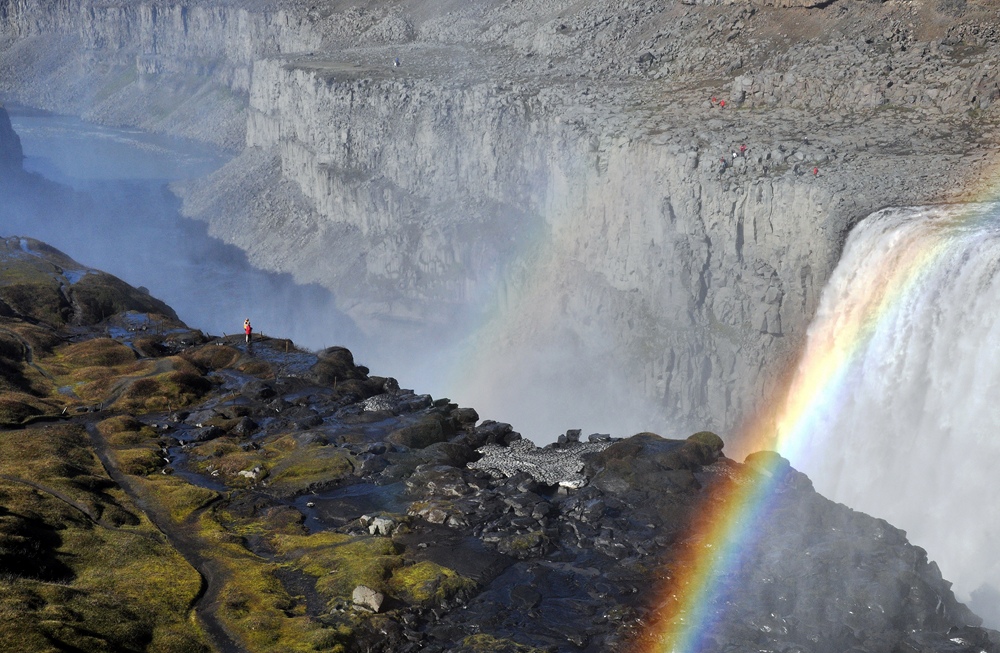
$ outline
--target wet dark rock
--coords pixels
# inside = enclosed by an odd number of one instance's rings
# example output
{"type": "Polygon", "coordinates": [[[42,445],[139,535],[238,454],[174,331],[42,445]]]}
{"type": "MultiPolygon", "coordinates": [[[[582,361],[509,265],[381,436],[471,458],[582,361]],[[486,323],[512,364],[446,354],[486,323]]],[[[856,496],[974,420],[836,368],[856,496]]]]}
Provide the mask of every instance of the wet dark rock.
{"type": "Polygon", "coordinates": [[[300,430],[305,430],[322,425],[324,420],[321,416],[314,414],[295,420],[295,427],[300,430]]]}
{"type": "Polygon", "coordinates": [[[416,491],[422,496],[436,496],[457,497],[465,495],[473,491],[465,482],[461,470],[447,465],[421,465],[415,469],[414,474],[404,481],[406,486],[411,492],[416,491]]]}
{"type": "Polygon", "coordinates": [[[478,448],[488,444],[495,444],[508,445],[514,441],[521,439],[521,435],[513,430],[510,424],[502,423],[491,420],[486,420],[473,429],[468,429],[467,438],[469,445],[473,448],[478,448]]]}
{"type": "Polygon", "coordinates": [[[259,401],[268,399],[275,396],[276,392],[272,386],[263,381],[255,379],[245,382],[240,390],[241,394],[252,400],[259,401]]]}
{"type": "Polygon", "coordinates": [[[235,435],[242,437],[248,437],[250,436],[259,429],[259,425],[249,417],[244,416],[240,418],[233,427],[231,432],[235,435]]]}
{"type": "Polygon", "coordinates": [[[558,444],[563,445],[569,443],[580,443],[581,431],[580,429],[570,429],[564,434],[559,436],[557,439],[558,444]]]}
{"type": "Polygon", "coordinates": [[[386,436],[386,441],[410,448],[421,449],[436,443],[445,441],[452,435],[453,431],[450,423],[440,415],[431,414],[426,416],[418,422],[393,431],[386,436]]]}
{"type": "Polygon", "coordinates": [[[205,442],[225,435],[226,431],[218,426],[213,425],[197,429],[191,433],[190,441],[195,442],[205,442]]]}
{"type": "Polygon", "coordinates": [[[333,386],[348,380],[356,380],[366,378],[366,368],[355,365],[353,355],[348,349],[341,347],[331,347],[319,353],[317,362],[310,371],[309,377],[322,385],[333,386]]]}
{"type": "Polygon", "coordinates": [[[663,490],[663,480],[669,480],[668,488],[681,491],[697,489],[697,482],[692,473],[703,466],[712,463],[718,455],[712,446],[693,440],[681,441],[664,439],[656,434],[642,433],[616,443],[587,459],[586,474],[591,477],[595,486],[613,494],[621,494],[631,491],[646,492],[663,490]]]}
{"type": "Polygon", "coordinates": [[[471,408],[459,408],[451,412],[451,418],[456,430],[470,430],[474,428],[479,419],[478,412],[471,408]]]}

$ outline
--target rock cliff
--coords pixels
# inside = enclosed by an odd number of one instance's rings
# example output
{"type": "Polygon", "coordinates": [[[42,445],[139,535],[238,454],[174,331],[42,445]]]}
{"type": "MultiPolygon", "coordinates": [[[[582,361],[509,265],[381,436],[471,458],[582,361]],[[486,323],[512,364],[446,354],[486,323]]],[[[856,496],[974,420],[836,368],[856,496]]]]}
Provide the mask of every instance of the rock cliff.
{"type": "Polygon", "coordinates": [[[628,424],[638,396],[660,420],[729,430],[761,407],[799,343],[849,227],[876,207],[961,198],[994,160],[997,111],[997,38],[988,3],[833,3],[490,2],[442,7],[388,3],[360,7],[275,0],[190,6],[173,2],[0,1],[0,70],[4,93],[31,104],[83,114],[91,119],[195,136],[241,151],[213,178],[181,189],[188,214],[210,222],[212,233],[245,249],[257,264],[329,286],[345,310],[369,333],[435,335],[452,344],[476,334],[474,369],[489,371],[482,402],[520,391],[521,404],[538,391],[515,379],[534,378],[584,400],[595,412],[628,424]]]}
{"type": "Polygon", "coordinates": [[[20,139],[14,130],[11,124],[9,115],[4,107],[0,104],[0,167],[11,169],[21,169],[23,164],[23,151],[20,139]]]}

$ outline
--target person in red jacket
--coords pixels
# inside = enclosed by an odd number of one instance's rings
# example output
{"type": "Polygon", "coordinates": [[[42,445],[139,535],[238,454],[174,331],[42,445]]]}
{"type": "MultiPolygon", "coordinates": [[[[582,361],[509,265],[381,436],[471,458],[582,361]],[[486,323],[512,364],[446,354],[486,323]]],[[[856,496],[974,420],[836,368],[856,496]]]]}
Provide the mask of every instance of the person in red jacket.
{"type": "Polygon", "coordinates": [[[251,343],[252,333],[252,326],[248,317],[244,322],[244,329],[246,336],[246,343],[249,344],[251,343]]]}

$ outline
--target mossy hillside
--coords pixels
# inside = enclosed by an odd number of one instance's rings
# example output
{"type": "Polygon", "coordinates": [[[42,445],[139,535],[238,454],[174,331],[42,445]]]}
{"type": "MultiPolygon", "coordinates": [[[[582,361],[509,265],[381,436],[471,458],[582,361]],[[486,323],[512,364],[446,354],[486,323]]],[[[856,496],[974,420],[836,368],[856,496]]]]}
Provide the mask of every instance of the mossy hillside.
{"type": "MultiPolygon", "coordinates": [[[[203,371],[230,369],[236,370],[246,375],[262,379],[273,379],[276,374],[274,366],[267,360],[249,355],[245,352],[229,345],[216,343],[209,343],[204,345],[188,349],[181,354],[184,358],[203,371]]],[[[263,343],[258,343],[257,348],[269,345],[272,350],[276,348],[274,340],[263,343]]]]}
{"type": "Polygon", "coordinates": [[[306,615],[304,602],[290,595],[276,576],[274,564],[250,552],[244,547],[240,538],[221,525],[212,511],[205,511],[199,520],[199,536],[204,545],[203,552],[225,576],[225,582],[219,596],[219,618],[230,632],[238,638],[245,649],[261,653],[289,653],[325,651],[343,653],[350,640],[350,630],[329,627],[306,615]]]}
{"type": "Polygon", "coordinates": [[[55,326],[66,324],[72,314],[72,309],[62,291],[64,281],[53,266],[37,259],[30,258],[18,259],[3,258],[0,262],[0,301],[12,312],[16,315],[55,326]]]}
{"type": "Polygon", "coordinates": [[[116,409],[137,413],[143,413],[174,410],[197,403],[207,395],[214,387],[212,382],[203,375],[191,364],[177,356],[159,360],[156,370],[162,369],[164,363],[169,363],[171,367],[164,371],[140,378],[128,379],[120,386],[121,392],[114,404],[116,409]]]}
{"type": "Polygon", "coordinates": [[[8,238],[0,241],[0,301],[7,306],[10,312],[57,327],[72,322],[78,324],[95,324],[120,312],[133,311],[158,314],[176,322],[177,316],[166,304],[108,274],[86,268],[55,248],[31,239],[8,238]]]}
{"type": "Polygon", "coordinates": [[[15,511],[30,514],[30,544],[19,549],[6,531],[0,534],[0,549],[11,557],[0,579],[0,651],[105,651],[109,650],[199,652],[208,650],[198,628],[190,619],[189,609],[200,588],[200,577],[146,524],[127,530],[97,525],[58,497],[24,486],[2,481],[0,491],[4,504],[13,508],[2,521],[15,511]],[[36,645],[38,633],[50,640],[46,646],[36,645]]]}
{"type": "Polygon", "coordinates": [[[122,493],[106,474],[90,448],[87,434],[82,426],[73,424],[46,424],[19,431],[0,432],[0,474],[19,479],[29,480],[59,493],[68,500],[76,503],[95,517],[118,525],[138,523],[138,519],[122,493]]]}
{"type": "Polygon", "coordinates": [[[279,452],[271,463],[269,474],[269,484],[271,491],[285,495],[299,494],[317,486],[334,483],[341,479],[353,476],[356,462],[353,456],[343,449],[314,442],[303,443],[292,437],[284,437],[276,443],[272,450],[279,452]]]}
{"type": "Polygon", "coordinates": [[[372,537],[352,537],[341,534],[325,532],[308,535],[286,535],[273,538],[273,545],[278,555],[294,567],[317,578],[316,590],[332,606],[351,599],[354,589],[361,584],[411,605],[429,607],[447,604],[457,597],[470,595],[477,587],[475,581],[462,576],[453,570],[429,561],[424,561],[408,564],[402,547],[388,538],[372,537]]]}
{"type": "Polygon", "coordinates": [[[159,359],[139,359],[130,347],[113,339],[97,338],[57,348],[52,354],[39,361],[39,365],[60,385],[70,388],[80,400],[93,403],[114,403],[117,409],[138,414],[187,406],[203,398],[213,387],[212,383],[191,363],[179,356],[172,356],[159,359]]]}
{"type": "Polygon", "coordinates": [[[158,471],[164,466],[165,462],[158,439],[154,430],[129,415],[112,417],[100,423],[97,427],[105,441],[114,449],[118,466],[125,473],[135,475],[147,475],[158,471]]]}
{"type": "Polygon", "coordinates": [[[358,538],[331,532],[322,532],[309,535],[279,535],[273,538],[272,543],[279,557],[295,568],[317,578],[316,590],[331,606],[351,599],[354,589],[360,584],[382,592],[389,593],[389,580],[394,570],[405,565],[401,547],[388,538],[368,537],[358,538]]]}
{"type": "Polygon", "coordinates": [[[0,434],[0,542],[0,559],[6,567],[0,578],[0,650],[21,651],[51,650],[94,651],[121,650],[194,652],[208,650],[196,626],[190,621],[190,606],[200,587],[200,576],[160,538],[154,528],[107,477],[87,446],[87,438],[80,425],[53,425],[0,434]]]}
{"type": "Polygon", "coordinates": [[[161,315],[171,320],[176,320],[177,316],[171,308],[161,301],[144,292],[132,287],[116,277],[102,272],[90,271],[72,285],[72,292],[78,310],[77,321],[87,324],[97,324],[116,314],[131,311],[150,314],[161,315]]]}
{"type": "Polygon", "coordinates": [[[31,374],[35,371],[27,362],[29,354],[27,347],[15,333],[0,326],[0,391],[11,391],[26,392],[34,394],[43,394],[44,390],[34,387],[38,380],[38,374],[31,374]]]}
{"type": "Polygon", "coordinates": [[[259,449],[244,448],[241,439],[233,436],[225,436],[193,446],[191,450],[192,467],[202,473],[218,473],[218,478],[228,485],[239,488],[248,487],[266,479],[269,492],[285,496],[294,496],[321,484],[329,484],[353,475],[356,461],[347,451],[315,442],[303,442],[302,434],[285,434],[258,441],[259,449]],[[251,472],[259,467],[255,477],[239,474],[243,471],[251,472]]]}
{"type": "Polygon", "coordinates": [[[151,361],[139,361],[133,351],[124,344],[108,338],[97,338],[59,347],[49,354],[38,358],[37,363],[53,381],[56,385],[69,388],[83,401],[98,402],[108,397],[112,386],[120,382],[121,378],[149,373],[155,367],[151,361]]]}
{"type": "Polygon", "coordinates": [[[135,480],[136,486],[146,501],[161,508],[174,523],[182,523],[196,511],[210,504],[219,497],[217,492],[193,485],[179,478],[155,472],[161,471],[165,462],[162,458],[161,446],[158,435],[154,429],[129,415],[120,415],[104,420],[97,425],[100,434],[111,448],[118,465],[123,472],[137,476],[135,480]]]}
{"type": "Polygon", "coordinates": [[[0,392],[0,426],[15,426],[22,425],[44,416],[58,416],[63,408],[55,402],[43,400],[31,395],[21,392],[0,392]]]}
{"type": "Polygon", "coordinates": [[[216,370],[233,368],[241,361],[244,356],[243,352],[233,347],[226,345],[217,345],[211,344],[190,349],[181,354],[188,361],[204,370],[216,370]]]}
{"type": "Polygon", "coordinates": [[[180,478],[163,474],[153,474],[137,479],[136,483],[145,498],[164,510],[174,524],[181,524],[187,521],[193,514],[211,504],[220,497],[219,493],[212,490],[193,485],[180,478]]]}
{"type": "Polygon", "coordinates": [[[266,446],[259,449],[243,449],[239,439],[233,436],[223,436],[210,441],[193,445],[190,451],[190,467],[199,473],[215,476],[220,481],[231,487],[246,488],[266,478],[272,453],[266,446]],[[260,471],[254,479],[239,473],[242,471],[251,471],[258,467],[260,471]]]}

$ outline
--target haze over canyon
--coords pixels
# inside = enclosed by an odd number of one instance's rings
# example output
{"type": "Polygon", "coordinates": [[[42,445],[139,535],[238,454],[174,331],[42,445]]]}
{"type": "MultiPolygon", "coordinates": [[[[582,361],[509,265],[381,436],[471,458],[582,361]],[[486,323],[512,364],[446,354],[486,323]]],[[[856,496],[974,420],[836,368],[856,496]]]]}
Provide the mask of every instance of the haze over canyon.
{"type": "MultiPolygon", "coordinates": [[[[490,417],[502,418],[535,442],[549,442],[569,427],[605,433],[718,431],[734,452],[754,449],[746,424],[776,424],[785,405],[784,391],[852,227],[880,208],[995,199],[1000,81],[997,3],[988,0],[896,1],[730,0],[723,2],[583,1],[317,3],[282,0],[182,3],[0,0],[0,93],[9,101],[112,126],[192,139],[226,152],[226,162],[206,176],[176,175],[166,201],[232,250],[210,248],[302,285],[291,298],[322,307],[289,321],[310,327],[291,336],[310,348],[347,343],[372,370],[390,369],[408,385],[448,395],[490,417]]],[[[832,431],[829,447],[857,446],[870,477],[888,456],[900,461],[899,474],[920,473],[927,452],[909,458],[908,432],[893,440],[878,421],[852,417],[850,446],[832,431]]],[[[984,579],[992,554],[977,547],[940,560],[946,578],[963,577],[957,592],[964,600],[984,579]]],[[[926,437],[963,447],[962,423],[944,412],[972,408],[948,405],[933,415],[943,426],[926,437]]],[[[934,518],[959,520],[958,532],[976,527],[987,491],[934,518]]],[[[870,511],[895,523],[925,499],[914,496],[901,512],[876,501],[870,511]]],[[[226,311],[233,331],[272,291],[226,311]]],[[[968,397],[995,395],[997,380],[971,374],[968,397]]],[[[963,332],[966,358],[993,344],[987,334],[963,332]]],[[[951,533],[931,528],[926,545],[935,560],[951,533]]],[[[931,496],[949,494],[949,473],[925,485],[931,496]]],[[[1000,417],[976,426],[976,442],[990,440],[1000,417]]],[[[864,484],[841,476],[819,490],[828,491],[864,484]]],[[[822,466],[828,451],[818,448],[804,464],[822,466]]],[[[889,414],[907,413],[917,399],[911,394],[889,414]]],[[[107,267],[64,244],[55,243],[77,259],[107,267]]]]}

